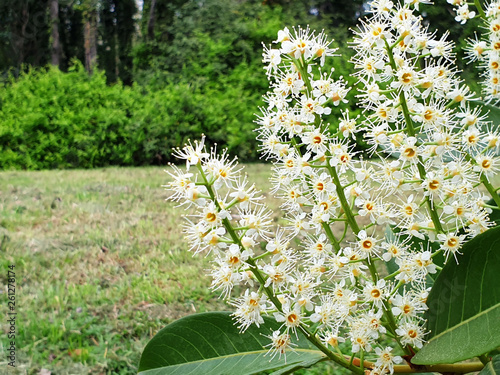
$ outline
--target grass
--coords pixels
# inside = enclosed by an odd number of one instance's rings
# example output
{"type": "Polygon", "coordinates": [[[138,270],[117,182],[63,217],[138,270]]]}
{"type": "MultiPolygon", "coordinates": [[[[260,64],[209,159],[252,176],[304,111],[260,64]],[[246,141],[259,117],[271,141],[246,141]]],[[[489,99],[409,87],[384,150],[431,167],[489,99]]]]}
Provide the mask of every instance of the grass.
{"type": "MultiPolygon", "coordinates": [[[[141,168],[112,168],[88,170],[21,171],[0,173],[0,284],[7,285],[8,265],[15,265],[16,284],[16,368],[11,374],[38,374],[44,369],[58,375],[73,374],[136,374],[140,355],[147,342],[166,324],[190,313],[229,309],[209,288],[210,278],[201,276],[209,264],[207,258],[191,256],[182,237],[180,212],[173,203],[165,201],[169,193],[162,188],[169,176],[159,167],[141,168]]],[[[259,189],[267,190],[270,167],[262,164],[249,164],[245,169],[259,189]]],[[[0,338],[0,374],[7,364],[5,351],[8,347],[7,327],[4,323],[0,338]]],[[[7,317],[7,287],[0,290],[0,316],[7,317]]],[[[322,362],[315,370],[299,372],[310,374],[334,374],[332,367],[322,362]]],[[[267,203],[275,210],[280,203],[271,198],[267,203]]]]}
{"type": "MultiPolygon", "coordinates": [[[[136,374],[141,351],[149,339],[163,326],[189,313],[229,309],[208,288],[210,281],[208,277],[199,277],[208,266],[208,260],[201,257],[193,258],[182,239],[180,213],[171,202],[165,202],[168,193],[160,187],[169,180],[160,167],[28,172],[0,172],[0,283],[6,286],[8,265],[15,265],[16,280],[17,342],[17,373],[37,374],[44,368],[56,374],[136,374]]],[[[257,177],[256,185],[265,187],[270,168],[262,165],[248,165],[247,172],[257,177]]],[[[0,314],[5,317],[7,312],[6,288],[0,291],[0,314]]],[[[7,325],[3,325],[0,345],[7,346],[7,325]]],[[[3,354],[0,360],[0,369],[7,365],[3,354]]]]}

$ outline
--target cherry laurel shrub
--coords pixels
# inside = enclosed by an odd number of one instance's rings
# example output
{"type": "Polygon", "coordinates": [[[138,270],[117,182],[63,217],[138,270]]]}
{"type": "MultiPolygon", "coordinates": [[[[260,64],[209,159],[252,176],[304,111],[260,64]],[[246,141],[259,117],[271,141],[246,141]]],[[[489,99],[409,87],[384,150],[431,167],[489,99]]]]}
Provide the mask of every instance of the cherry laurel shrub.
{"type": "MultiPolygon", "coordinates": [[[[287,373],[328,360],[357,374],[381,374],[398,372],[499,373],[500,358],[495,350],[500,346],[500,249],[497,222],[500,198],[494,185],[500,165],[500,137],[495,107],[482,103],[460,78],[454,64],[453,42],[429,32],[419,16],[419,0],[399,4],[388,0],[370,1],[371,15],[361,22],[350,45],[356,52],[352,59],[359,84],[358,104],[366,117],[362,122],[344,110],[340,118],[330,119],[331,108],[345,106],[349,88],[343,78],[335,80],[323,68],[326,59],[340,59],[325,33],[302,28],[282,29],[273,45],[264,47],[263,60],[270,86],[257,120],[261,154],[274,162],[271,193],[282,199],[283,221],[276,227],[262,196],[241,172],[237,160],[204,146],[204,137],[175,151],[175,156],[186,162],[186,171],[172,165],[168,186],[172,199],[188,210],[184,230],[192,252],[212,257],[212,288],[233,307],[233,313],[211,313],[189,316],[167,326],[150,341],[141,358],[140,373],[226,374],[287,373]],[[355,138],[362,134],[373,157],[366,161],[354,152],[355,138]],[[332,133],[328,121],[336,121],[338,132],[332,133]]],[[[500,1],[493,1],[473,12],[463,0],[453,0],[460,23],[478,14],[485,20],[484,36],[471,41],[468,56],[484,70],[486,102],[494,103],[499,99],[500,55],[500,1]]]]}

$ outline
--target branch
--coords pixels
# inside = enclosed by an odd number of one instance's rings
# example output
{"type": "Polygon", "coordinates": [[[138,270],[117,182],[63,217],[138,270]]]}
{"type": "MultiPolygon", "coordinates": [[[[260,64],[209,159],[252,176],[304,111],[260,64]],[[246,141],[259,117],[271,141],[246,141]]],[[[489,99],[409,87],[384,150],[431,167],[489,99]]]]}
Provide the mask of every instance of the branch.
{"type": "MultiPolygon", "coordinates": [[[[394,373],[427,373],[436,372],[443,373],[464,374],[472,372],[476,372],[480,371],[484,368],[484,364],[480,362],[474,362],[470,363],[447,364],[429,365],[394,365],[394,373]]],[[[375,363],[367,361],[364,361],[364,367],[367,369],[372,369],[376,367],[375,363]]],[[[360,366],[360,358],[354,358],[353,363],[354,366],[360,366]]],[[[344,357],[347,359],[350,359],[349,355],[344,357]]]]}

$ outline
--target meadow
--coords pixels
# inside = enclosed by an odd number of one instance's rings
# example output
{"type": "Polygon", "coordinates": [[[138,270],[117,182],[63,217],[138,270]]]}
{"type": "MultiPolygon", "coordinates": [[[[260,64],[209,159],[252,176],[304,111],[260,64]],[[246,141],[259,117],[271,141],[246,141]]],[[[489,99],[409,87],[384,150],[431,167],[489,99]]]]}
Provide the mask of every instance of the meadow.
{"type": "MultiPolygon", "coordinates": [[[[17,171],[0,173],[0,313],[5,318],[7,311],[7,267],[14,264],[16,279],[17,337],[16,370],[8,373],[19,374],[135,374],[141,353],[146,344],[162,327],[176,319],[191,313],[229,309],[209,288],[210,279],[203,275],[210,262],[202,256],[193,257],[183,240],[181,213],[174,203],[165,201],[169,193],[161,186],[168,182],[168,176],[161,167],[140,168],[111,168],[87,170],[17,171]]],[[[270,166],[262,164],[248,164],[245,169],[260,189],[267,190],[270,166]]],[[[5,353],[7,341],[5,323],[0,342],[3,347],[0,352],[5,353]]],[[[0,360],[0,370],[6,368],[7,363],[3,354],[0,360]]],[[[325,365],[315,369],[328,374],[331,369],[325,365]]],[[[280,204],[276,199],[267,201],[275,209],[280,204]]]]}

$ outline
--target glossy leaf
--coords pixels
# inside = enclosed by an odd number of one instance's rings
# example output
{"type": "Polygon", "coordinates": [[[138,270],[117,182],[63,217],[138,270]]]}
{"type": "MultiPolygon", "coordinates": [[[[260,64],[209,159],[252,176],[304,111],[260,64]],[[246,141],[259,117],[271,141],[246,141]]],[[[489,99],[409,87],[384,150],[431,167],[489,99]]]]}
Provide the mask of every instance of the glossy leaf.
{"type": "Polygon", "coordinates": [[[488,362],[481,372],[480,371],[479,375],[500,375],[500,355],[495,355],[490,362],[488,362]]]}
{"type": "Polygon", "coordinates": [[[253,325],[241,335],[228,312],[215,312],[191,315],[178,320],[166,326],[148,343],[142,354],[139,367],[140,375],[160,375],[173,374],[177,375],[202,374],[207,375],[236,374],[240,375],[255,374],[265,371],[276,371],[280,369],[297,369],[310,366],[324,358],[324,354],[309,343],[300,333],[295,352],[289,351],[286,356],[286,363],[284,356],[277,356],[271,360],[270,355],[266,355],[269,347],[264,347],[272,341],[263,335],[271,336],[273,330],[277,330],[282,325],[273,319],[265,317],[265,323],[259,327],[253,325]]]}
{"type": "Polygon", "coordinates": [[[305,362],[298,364],[291,364],[272,372],[270,375],[284,375],[293,374],[294,372],[303,368],[306,368],[318,363],[318,360],[314,359],[309,363],[305,362]]]}
{"type": "Polygon", "coordinates": [[[500,124],[500,108],[492,105],[490,104],[486,104],[483,102],[477,102],[478,104],[483,106],[483,113],[487,113],[487,119],[497,125],[500,124]]]}
{"type": "Polygon", "coordinates": [[[416,355],[411,361],[416,364],[431,364],[452,363],[467,359],[487,353],[500,345],[500,287],[498,282],[500,273],[500,227],[495,227],[474,238],[464,245],[462,249],[463,255],[458,256],[459,264],[450,259],[436,280],[427,300],[429,308],[427,315],[429,331],[428,342],[416,355]]]}

